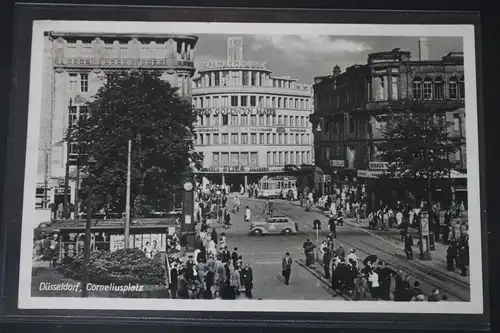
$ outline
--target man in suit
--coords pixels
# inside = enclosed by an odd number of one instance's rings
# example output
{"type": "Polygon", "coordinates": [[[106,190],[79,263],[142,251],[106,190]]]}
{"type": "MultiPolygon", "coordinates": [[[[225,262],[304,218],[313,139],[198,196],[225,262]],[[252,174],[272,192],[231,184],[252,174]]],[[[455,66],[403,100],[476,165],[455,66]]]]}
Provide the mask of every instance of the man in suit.
{"type": "MultiPolygon", "coordinates": [[[[177,298],[178,282],[178,274],[177,265],[175,262],[172,269],[171,267],[170,274],[171,281],[170,282],[171,298],[175,299],[177,298]]],[[[169,260],[168,258],[165,260],[169,260]]]]}
{"type": "Polygon", "coordinates": [[[282,274],[285,279],[285,285],[289,285],[289,283],[291,272],[292,259],[289,252],[286,252],[285,256],[282,261],[282,274]]]}
{"type": "Polygon", "coordinates": [[[253,273],[252,268],[248,265],[250,264],[245,264],[245,266],[242,270],[241,272],[243,284],[245,288],[245,296],[250,299],[252,298],[253,280],[253,273]]]}

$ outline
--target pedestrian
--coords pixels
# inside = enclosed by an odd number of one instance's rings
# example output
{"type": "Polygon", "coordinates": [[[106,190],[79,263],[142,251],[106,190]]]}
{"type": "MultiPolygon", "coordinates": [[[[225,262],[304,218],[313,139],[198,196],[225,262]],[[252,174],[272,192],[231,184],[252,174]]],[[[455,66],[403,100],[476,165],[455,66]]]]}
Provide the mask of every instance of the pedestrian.
{"type": "Polygon", "coordinates": [[[233,266],[236,270],[237,266],[237,262],[239,257],[238,252],[238,248],[236,247],[235,246],[234,250],[231,255],[231,259],[233,264],[233,266]]]}
{"type": "Polygon", "coordinates": [[[455,270],[454,261],[455,256],[454,249],[452,245],[449,245],[447,249],[446,255],[447,269],[449,271],[453,271],[455,270]]]}
{"type": "Polygon", "coordinates": [[[249,207],[250,206],[246,206],[245,213],[244,221],[246,222],[250,222],[251,220],[251,211],[249,207]]]}
{"type": "Polygon", "coordinates": [[[412,298],[412,290],[410,282],[410,278],[407,274],[403,282],[403,289],[402,291],[403,301],[409,302],[412,298]]]}
{"type": "Polygon", "coordinates": [[[458,261],[461,273],[460,272],[461,276],[467,276],[467,268],[469,265],[469,252],[468,247],[465,246],[461,246],[460,250],[458,255],[459,259],[458,261]]]}
{"type": "Polygon", "coordinates": [[[328,225],[329,223],[329,230],[330,232],[333,236],[333,238],[337,238],[336,231],[336,220],[334,219],[334,215],[331,214],[329,220],[328,225]]]}
{"type": "Polygon", "coordinates": [[[216,231],[214,227],[210,235],[211,239],[215,244],[216,246],[218,243],[218,236],[216,231]]]}
{"type": "MultiPolygon", "coordinates": [[[[170,287],[171,297],[172,299],[176,299],[177,298],[178,282],[178,275],[177,264],[175,263],[174,262],[173,266],[170,271],[170,287]]],[[[169,260],[168,258],[165,260],[169,260]]]]}
{"type": "Polygon", "coordinates": [[[401,275],[402,274],[401,270],[400,272],[396,274],[394,279],[395,281],[394,301],[399,302],[404,301],[404,281],[401,275]]]}
{"type": "Polygon", "coordinates": [[[282,276],[284,277],[285,281],[285,285],[289,285],[289,284],[291,273],[292,260],[289,252],[286,252],[285,256],[282,261],[282,276]]]}
{"type": "Polygon", "coordinates": [[[373,299],[379,299],[380,297],[379,289],[380,287],[378,274],[376,273],[374,269],[371,269],[368,275],[368,278],[370,293],[373,299]]]}
{"type": "Polygon", "coordinates": [[[332,256],[331,250],[326,247],[325,250],[325,252],[323,256],[323,265],[325,277],[327,279],[331,278],[330,277],[330,268],[332,256]]]}
{"type": "Polygon", "coordinates": [[[227,229],[229,229],[231,225],[231,216],[228,210],[226,208],[224,211],[224,227],[227,229]]]}
{"type": "Polygon", "coordinates": [[[405,253],[407,257],[408,260],[413,260],[413,248],[412,248],[414,244],[413,239],[410,233],[409,232],[406,234],[405,241],[405,253]]]}
{"type": "Polygon", "coordinates": [[[240,273],[242,277],[243,285],[245,289],[245,295],[249,300],[253,297],[252,293],[253,285],[253,273],[252,268],[248,265],[250,264],[245,264],[245,266],[240,273]]]}
{"type": "Polygon", "coordinates": [[[390,299],[390,295],[391,281],[392,283],[391,276],[391,270],[386,266],[384,262],[380,261],[379,264],[378,274],[380,287],[379,290],[379,295],[382,300],[389,301],[390,299]]]}

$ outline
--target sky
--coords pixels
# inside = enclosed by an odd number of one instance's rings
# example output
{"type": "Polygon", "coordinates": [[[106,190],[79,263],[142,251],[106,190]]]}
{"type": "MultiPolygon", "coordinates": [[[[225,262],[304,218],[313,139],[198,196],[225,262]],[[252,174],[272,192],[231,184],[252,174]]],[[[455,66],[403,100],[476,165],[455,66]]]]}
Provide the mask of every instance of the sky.
{"type": "MultiPolygon", "coordinates": [[[[267,61],[267,68],[272,71],[274,76],[289,76],[296,79],[303,84],[312,84],[314,77],[330,75],[334,66],[339,65],[343,72],[346,67],[357,64],[366,64],[370,53],[389,51],[395,48],[411,52],[412,58],[418,59],[418,37],[393,37],[385,36],[377,37],[351,36],[345,37],[341,36],[255,35],[198,34],[199,40],[195,48],[195,67],[203,70],[205,61],[212,60],[226,60],[227,48],[226,38],[232,36],[243,36],[243,54],[244,60],[267,61]]],[[[430,60],[439,60],[449,52],[463,52],[463,43],[461,37],[429,37],[429,46],[430,60]]]]}

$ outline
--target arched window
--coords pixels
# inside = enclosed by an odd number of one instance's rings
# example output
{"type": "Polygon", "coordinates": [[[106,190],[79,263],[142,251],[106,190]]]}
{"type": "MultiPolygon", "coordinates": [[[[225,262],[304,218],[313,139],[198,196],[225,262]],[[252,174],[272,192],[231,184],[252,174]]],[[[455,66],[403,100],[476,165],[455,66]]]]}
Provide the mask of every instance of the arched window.
{"type": "Polygon", "coordinates": [[[413,86],[413,98],[418,100],[422,99],[423,96],[422,91],[422,81],[420,77],[416,77],[415,79],[414,77],[412,88],[413,86]]]}
{"type": "Polygon", "coordinates": [[[458,80],[456,76],[452,76],[449,81],[449,98],[452,99],[457,99],[458,97],[458,80]]]}
{"type": "Polygon", "coordinates": [[[465,85],[464,78],[463,74],[460,78],[459,83],[459,98],[464,99],[465,99],[465,85]]]}
{"type": "Polygon", "coordinates": [[[434,99],[439,100],[443,100],[444,98],[444,79],[440,76],[439,76],[434,79],[434,99]]]}
{"type": "Polygon", "coordinates": [[[432,79],[430,77],[426,77],[423,82],[423,98],[427,100],[429,100],[433,98],[433,91],[432,87],[433,83],[432,79]]]}

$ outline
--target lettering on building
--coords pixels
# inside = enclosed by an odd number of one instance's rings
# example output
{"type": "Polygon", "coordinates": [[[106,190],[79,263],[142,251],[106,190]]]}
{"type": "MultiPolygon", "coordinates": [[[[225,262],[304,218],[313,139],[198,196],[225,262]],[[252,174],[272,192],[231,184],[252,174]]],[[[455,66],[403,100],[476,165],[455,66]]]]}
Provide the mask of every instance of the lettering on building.
{"type": "Polygon", "coordinates": [[[305,129],[297,129],[291,128],[290,127],[289,132],[297,132],[304,133],[308,131],[305,129]]]}
{"type": "Polygon", "coordinates": [[[208,69],[231,68],[238,68],[265,69],[266,67],[267,61],[259,62],[261,61],[208,61],[203,65],[208,69]]]}
{"type": "Polygon", "coordinates": [[[193,113],[199,116],[220,115],[218,114],[227,115],[276,115],[276,110],[268,108],[202,108],[198,109],[193,109],[193,113]]]}
{"type": "Polygon", "coordinates": [[[388,168],[388,162],[369,162],[369,169],[372,170],[387,170],[388,168]]]}
{"type": "Polygon", "coordinates": [[[197,132],[204,133],[215,132],[219,132],[219,128],[199,128],[194,130],[197,132]]]}
{"type": "Polygon", "coordinates": [[[329,163],[330,161],[330,166],[333,167],[344,167],[345,165],[345,161],[343,160],[330,160],[329,163]]]}
{"type": "Polygon", "coordinates": [[[202,172],[225,173],[234,173],[255,172],[260,172],[279,171],[283,171],[283,167],[256,167],[236,166],[226,166],[222,167],[210,167],[204,168],[201,170],[202,172]]]}

